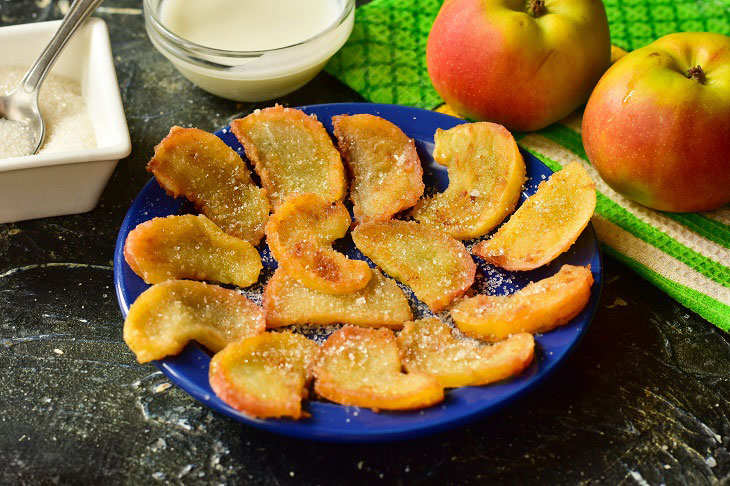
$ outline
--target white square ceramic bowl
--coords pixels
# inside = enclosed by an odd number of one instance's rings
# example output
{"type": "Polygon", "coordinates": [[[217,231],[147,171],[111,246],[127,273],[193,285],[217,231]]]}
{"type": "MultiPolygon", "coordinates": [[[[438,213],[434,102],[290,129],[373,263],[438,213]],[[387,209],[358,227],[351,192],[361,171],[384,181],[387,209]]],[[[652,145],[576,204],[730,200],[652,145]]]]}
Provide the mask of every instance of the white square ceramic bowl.
{"type": "MultiPolygon", "coordinates": [[[[4,159],[0,160],[0,223],[90,211],[96,204],[119,159],[126,157],[131,151],[131,144],[115,71],[107,27],[102,19],[92,18],[87,21],[73,37],[54,65],[52,72],[78,81],[95,131],[97,148],[4,159]]],[[[54,21],[3,27],[0,28],[0,66],[17,65],[28,67],[36,59],[59,26],[61,21],[54,21]]]]}

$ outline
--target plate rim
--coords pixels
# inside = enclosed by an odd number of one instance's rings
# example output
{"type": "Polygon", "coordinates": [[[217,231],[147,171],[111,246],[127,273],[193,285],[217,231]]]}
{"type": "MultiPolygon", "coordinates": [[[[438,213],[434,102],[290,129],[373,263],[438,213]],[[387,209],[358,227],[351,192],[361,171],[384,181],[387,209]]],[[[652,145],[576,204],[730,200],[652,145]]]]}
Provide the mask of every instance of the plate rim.
{"type": "MultiPolygon", "coordinates": [[[[405,440],[435,434],[464,425],[499,411],[528,393],[537,389],[565,363],[585,336],[597,312],[603,285],[603,257],[593,225],[589,222],[583,233],[588,232],[592,238],[595,250],[593,260],[598,260],[598,268],[592,268],[595,279],[588,304],[582,312],[587,312],[585,321],[578,335],[567,345],[558,361],[541,370],[497,402],[472,409],[465,413],[438,417],[429,422],[379,427],[358,427],[355,433],[342,428],[319,427],[315,429],[299,426],[302,422],[289,419],[260,419],[248,416],[225,405],[221,407],[196,382],[181,375],[169,362],[181,356],[199,360],[206,354],[200,345],[194,342],[188,345],[180,355],[153,362],[173,383],[202,404],[239,422],[286,436],[324,442],[353,443],[375,443],[405,440]]],[[[157,183],[154,175],[140,190],[125,214],[116,239],[113,262],[115,290],[120,311],[125,319],[131,304],[124,295],[122,274],[126,263],[123,256],[123,246],[137,208],[142,202],[145,196],[157,183]]],[[[331,110],[341,109],[342,113],[351,112],[373,113],[380,110],[401,112],[411,114],[439,118],[454,126],[468,121],[438,112],[400,105],[368,103],[330,103],[298,106],[294,108],[305,110],[331,110]]],[[[536,157],[520,147],[521,154],[534,159],[552,173],[551,169],[536,157]]],[[[359,409],[325,402],[317,402],[331,406],[359,409]]],[[[214,134],[218,134],[227,127],[219,128],[214,134]]]]}

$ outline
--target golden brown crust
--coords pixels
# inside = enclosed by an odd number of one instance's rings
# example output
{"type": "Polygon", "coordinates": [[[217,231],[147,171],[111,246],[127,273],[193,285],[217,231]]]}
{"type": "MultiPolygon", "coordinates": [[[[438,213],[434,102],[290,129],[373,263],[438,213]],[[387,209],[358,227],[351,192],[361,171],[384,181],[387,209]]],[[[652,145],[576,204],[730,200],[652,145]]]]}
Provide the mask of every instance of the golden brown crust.
{"type": "Polygon", "coordinates": [[[563,265],[558,273],[550,277],[530,284],[513,294],[505,296],[495,296],[479,295],[459,301],[451,310],[451,315],[458,328],[467,335],[486,341],[499,341],[514,333],[527,332],[531,333],[546,332],[569,322],[583,309],[589,300],[593,278],[589,267],[563,265]]]}
{"type": "Polygon", "coordinates": [[[397,213],[414,205],[423,193],[425,187],[422,180],[423,170],[413,140],[407,137],[400,128],[385,119],[370,114],[342,115],[331,117],[339,151],[345,160],[351,179],[350,197],[356,222],[372,220],[387,220],[397,213]]]}
{"type": "Polygon", "coordinates": [[[367,327],[385,327],[393,329],[401,329],[403,323],[413,318],[409,302],[403,292],[394,281],[386,277],[378,270],[373,270],[373,276],[366,287],[358,291],[344,295],[332,295],[312,290],[300,284],[281,269],[277,269],[273,276],[268,281],[263,293],[262,304],[265,311],[267,327],[272,328],[296,324],[325,325],[343,323],[367,327]]]}
{"type": "Polygon", "coordinates": [[[264,232],[264,227],[269,214],[269,206],[265,191],[254,184],[248,168],[236,153],[215,135],[193,128],[183,128],[175,126],[171,128],[170,132],[155,148],[155,155],[147,165],[147,170],[153,174],[162,188],[173,197],[182,196],[193,202],[196,208],[229,234],[248,241],[254,245],[258,244],[264,232]]]}
{"type": "Polygon", "coordinates": [[[349,213],[341,201],[329,202],[317,194],[306,193],[290,195],[272,216],[266,226],[267,242],[272,253],[283,269],[300,283],[310,289],[335,295],[347,294],[364,288],[372,277],[372,272],[366,262],[358,260],[351,260],[331,247],[332,243],[345,235],[350,224],[349,213]]]}
{"type": "Polygon", "coordinates": [[[285,333],[266,333],[248,338],[228,345],[211,359],[209,370],[209,379],[211,387],[219,398],[232,407],[253,417],[264,418],[290,417],[294,419],[299,419],[308,415],[301,408],[301,400],[309,395],[306,387],[312,378],[311,365],[319,347],[312,341],[301,335],[285,333]]]}
{"type": "Polygon", "coordinates": [[[257,111],[241,119],[234,120],[231,124],[231,130],[243,145],[247,156],[268,192],[269,201],[274,212],[283,203],[287,196],[297,193],[316,193],[328,201],[336,201],[345,198],[346,184],[343,165],[340,157],[323,125],[312,116],[308,116],[302,111],[278,105],[257,111]]]}
{"type": "Polygon", "coordinates": [[[484,122],[463,124],[447,130],[438,129],[435,136],[434,160],[448,168],[449,185],[444,192],[421,199],[412,212],[414,218],[422,223],[431,225],[458,239],[470,239],[486,234],[513,212],[519,199],[526,172],[524,161],[510,132],[500,125],[484,122]]]}
{"type": "Polygon", "coordinates": [[[541,182],[535,194],[526,200],[520,208],[499,229],[490,239],[482,242],[473,248],[473,253],[490,263],[511,271],[535,269],[548,263],[567,250],[575,242],[589,222],[596,206],[596,195],[595,184],[586,170],[577,162],[572,162],[559,171],[553,174],[549,180],[541,182]]]}
{"type": "Polygon", "coordinates": [[[531,334],[527,333],[516,334],[501,342],[494,345],[488,345],[466,338],[458,338],[454,336],[452,328],[435,318],[429,318],[407,323],[397,339],[403,364],[407,371],[426,373],[436,377],[444,387],[454,387],[483,385],[506,379],[521,373],[533,361],[534,351],[534,340],[531,334]]]}
{"type": "Polygon", "coordinates": [[[358,249],[392,277],[409,286],[418,298],[428,305],[435,313],[447,307],[454,299],[464,294],[474,281],[476,266],[469,253],[462,243],[435,228],[410,221],[391,220],[362,223],[353,230],[352,237],[358,249]]]}
{"type": "Polygon", "coordinates": [[[125,342],[135,354],[140,363],[161,359],[166,356],[178,354],[190,340],[195,340],[213,352],[217,352],[231,342],[264,332],[265,324],[263,310],[245,297],[231,290],[201,282],[182,280],[169,280],[154,285],[141,294],[130,308],[124,324],[123,335],[125,342]]]}
{"type": "Polygon", "coordinates": [[[393,410],[410,410],[430,406],[443,400],[443,388],[435,377],[419,373],[405,374],[401,372],[401,366],[395,337],[389,329],[372,329],[347,326],[332,334],[321,347],[314,366],[315,390],[320,396],[340,404],[366,407],[376,410],[382,409],[393,410]]]}
{"type": "Polygon", "coordinates": [[[127,236],[124,247],[124,257],[134,272],[150,284],[158,283],[166,280],[181,279],[206,280],[236,285],[240,287],[247,287],[257,282],[262,266],[260,256],[251,243],[226,234],[204,215],[173,215],[163,218],[154,218],[138,225],[127,236]]]}

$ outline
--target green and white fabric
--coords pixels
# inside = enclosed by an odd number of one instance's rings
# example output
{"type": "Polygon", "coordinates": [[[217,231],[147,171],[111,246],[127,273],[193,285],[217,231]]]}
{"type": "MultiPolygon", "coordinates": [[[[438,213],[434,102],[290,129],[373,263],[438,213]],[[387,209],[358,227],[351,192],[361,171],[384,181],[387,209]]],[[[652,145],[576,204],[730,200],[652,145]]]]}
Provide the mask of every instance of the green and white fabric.
{"type": "MultiPolygon", "coordinates": [[[[643,207],[618,194],[605,184],[590,165],[583,148],[580,131],[582,111],[538,132],[516,135],[521,146],[535,155],[554,170],[573,160],[581,161],[597,182],[598,200],[593,222],[604,251],[620,260],[683,304],[725,331],[730,331],[730,205],[707,213],[674,214],[656,211],[643,207]]],[[[430,28],[441,4],[441,0],[374,0],[358,9],[353,33],[349,41],[327,66],[329,72],[373,102],[400,104],[433,109],[443,103],[431,84],[426,70],[425,47],[430,28]]],[[[711,31],[730,35],[730,0],[604,0],[614,44],[629,50],[640,47],[665,34],[678,31],[711,31]]]]}

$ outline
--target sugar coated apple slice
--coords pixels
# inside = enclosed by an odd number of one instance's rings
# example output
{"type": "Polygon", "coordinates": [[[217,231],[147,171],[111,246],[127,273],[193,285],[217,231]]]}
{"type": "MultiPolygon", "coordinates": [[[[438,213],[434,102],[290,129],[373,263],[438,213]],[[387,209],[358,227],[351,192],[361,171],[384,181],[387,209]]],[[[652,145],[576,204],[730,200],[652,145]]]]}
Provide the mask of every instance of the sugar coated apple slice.
{"type": "Polygon", "coordinates": [[[267,242],[273,255],[284,270],[302,284],[311,289],[332,294],[346,294],[364,288],[372,277],[372,271],[366,262],[359,260],[351,260],[331,247],[333,241],[345,236],[351,221],[347,210],[341,201],[329,202],[317,194],[305,193],[290,196],[271,217],[266,227],[267,242]]]}
{"type": "Polygon", "coordinates": [[[563,265],[558,273],[550,277],[529,284],[513,294],[504,296],[479,295],[459,301],[450,311],[454,322],[461,331],[470,336],[489,341],[499,341],[514,333],[527,332],[531,333],[546,332],[569,322],[584,308],[590,297],[591,287],[594,281],[590,269],[586,267],[563,265]]]}
{"type": "Polygon", "coordinates": [[[169,280],[152,286],[141,294],[130,308],[124,324],[123,335],[125,341],[141,363],[161,359],[166,356],[178,354],[190,340],[195,340],[211,351],[217,352],[231,342],[264,332],[265,322],[263,310],[245,297],[231,290],[201,282],[182,280],[169,280]]]}
{"type": "Polygon", "coordinates": [[[330,201],[342,200],[346,191],[344,168],[340,155],[322,124],[313,116],[308,116],[301,110],[277,106],[255,111],[244,118],[235,120],[231,124],[231,130],[240,141],[268,193],[271,206],[275,210],[283,203],[287,196],[296,193],[315,193],[330,201]]]}
{"type": "Polygon", "coordinates": [[[174,279],[206,280],[246,287],[255,283],[258,279],[262,266],[259,254],[253,245],[247,241],[228,235],[204,215],[174,215],[163,218],[155,218],[140,224],[128,234],[124,247],[125,259],[135,273],[151,284],[174,279]]]}
{"type": "Polygon", "coordinates": [[[577,162],[572,162],[554,174],[546,181],[541,182],[535,194],[526,200],[489,240],[483,241],[473,248],[473,253],[488,262],[508,270],[530,270],[545,265],[570,248],[590,221],[596,205],[596,193],[595,184],[586,170],[577,162]]]}
{"type": "Polygon", "coordinates": [[[401,329],[403,323],[412,319],[412,314],[409,302],[403,292],[393,280],[386,277],[378,270],[373,270],[373,276],[365,288],[348,294],[334,295],[316,291],[303,286],[281,269],[277,269],[264,288],[262,305],[266,314],[266,323],[269,328],[298,324],[325,325],[343,323],[367,327],[385,327],[393,329],[401,329]]]}
{"type": "Polygon", "coordinates": [[[311,364],[317,353],[318,347],[316,343],[301,335],[287,332],[278,333],[266,333],[229,344],[211,359],[209,370],[209,379],[211,387],[219,398],[232,407],[248,415],[259,418],[290,417],[297,420],[308,415],[302,411],[301,401],[308,396],[307,384],[311,381],[311,364]]]}
{"type": "Polygon", "coordinates": [[[473,284],[476,268],[475,263],[462,243],[435,228],[410,221],[391,220],[362,223],[353,230],[352,237],[358,249],[392,277],[409,286],[418,298],[428,305],[435,312],[440,311],[465,292],[473,284]]]}
{"type": "Polygon", "coordinates": [[[518,375],[532,362],[534,354],[534,339],[530,333],[515,334],[500,343],[489,345],[470,339],[455,336],[452,328],[434,317],[406,323],[403,330],[397,338],[404,367],[410,373],[425,373],[436,376],[444,387],[455,387],[483,385],[502,380],[518,375]]]}
{"type": "Polygon", "coordinates": [[[526,172],[524,161],[513,137],[502,125],[486,122],[463,124],[447,130],[438,129],[435,135],[435,146],[433,154],[435,161],[448,168],[449,185],[444,192],[422,199],[413,210],[413,217],[422,223],[430,224],[458,239],[471,239],[486,234],[513,212],[519,199],[526,172]]]}
{"type": "Polygon", "coordinates": [[[345,161],[352,179],[350,193],[355,218],[357,222],[371,220],[387,220],[397,213],[414,205],[423,194],[424,188],[422,167],[413,140],[409,138],[394,124],[380,117],[368,114],[334,116],[332,120],[339,149],[345,161]]]}
{"type": "Polygon", "coordinates": [[[435,377],[420,373],[402,373],[398,349],[395,337],[389,329],[372,329],[347,326],[333,333],[321,347],[314,368],[316,393],[327,399],[340,404],[366,407],[376,410],[405,410],[423,408],[442,401],[444,396],[443,388],[435,377]]]}
{"type": "Polygon", "coordinates": [[[169,134],[155,147],[155,154],[147,166],[147,170],[153,173],[159,184],[171,195],[184,197],[193,202],[196,208],[227,233],[257,245],[264,233],[264,226],[269,216],[269,205],[265,191],[254,184],[249,170],[240,157],[217,136],[195,128],[172,127],[169,134]]]}

